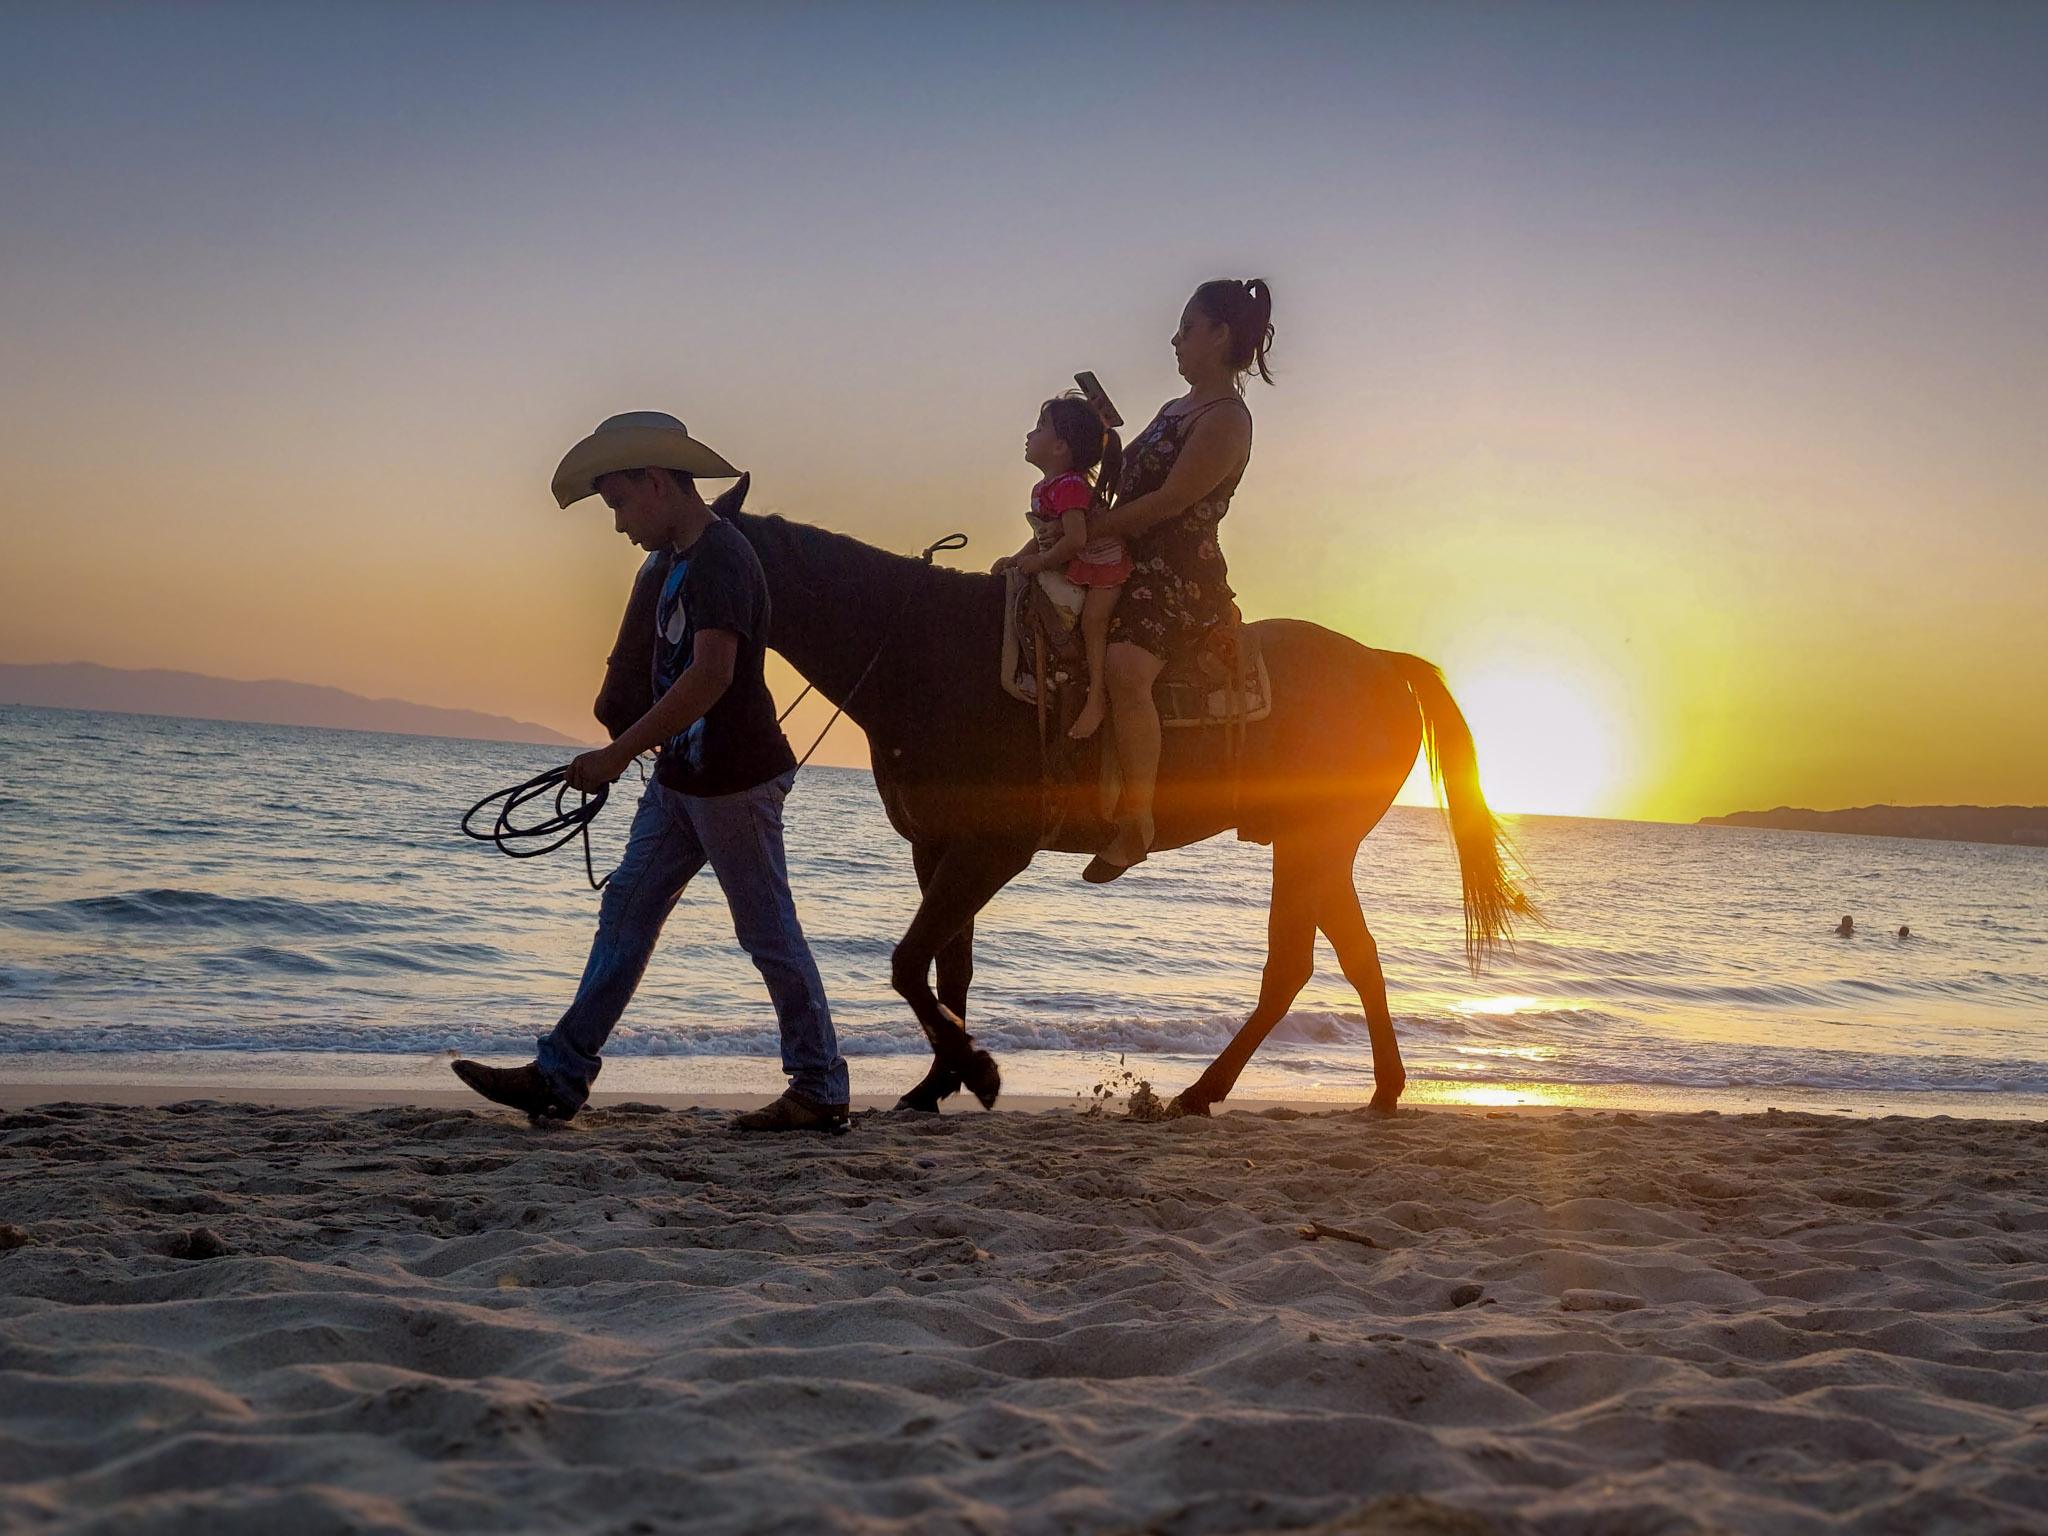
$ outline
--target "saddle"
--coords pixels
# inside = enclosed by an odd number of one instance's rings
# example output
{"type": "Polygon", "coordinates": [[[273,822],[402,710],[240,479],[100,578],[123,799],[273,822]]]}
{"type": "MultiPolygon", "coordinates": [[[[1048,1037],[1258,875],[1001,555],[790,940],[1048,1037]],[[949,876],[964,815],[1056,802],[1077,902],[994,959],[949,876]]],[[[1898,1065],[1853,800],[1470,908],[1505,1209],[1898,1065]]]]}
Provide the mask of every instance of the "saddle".
{"type": "MultiPolygon", "coordinates": [[[[1086,646],[1078,624],[1085,592],[1056,571],[1031,578],[1009,572],[1000,681],[1010,696],[1036,706],[1041,764],[1041,846],[1051,847],[1070,821],[1091,822],[1107,837],[1120,790],[1120,775],[1113,745],[1113,717],[1088,741],[1074,742],[1066,733],[1086,698],[1086,646]]],[[[1215,628],[1195,653],[1168,660],[1154,689],[1164,728],[1215,728],[1214,746],[1203,749],[1230,782],[1233,802],[1241,772],[1248,725],[1271,714],[1271,682],[1256,632],[1235,621],[1215,628]]]]}
{"type": "MultiPolygon", "coordinates": [[[[1046,720],[1077,714],[1087,683],[1085,649],[1079,626],[1084,590],[1052,570],[1029,579],[1013,571],[1008,576],[1001,673],[1001,684],[1012,697],[1039,706],[1046,720]]],[[[1168,659],[1155,688],[1162,726],[1170,728],[1209,727],[1236,728],[1265,719],[1271,712],[1271,683],[1256,633],[1239,622],[1217,626],[1196,652],[1168,659]]]]}

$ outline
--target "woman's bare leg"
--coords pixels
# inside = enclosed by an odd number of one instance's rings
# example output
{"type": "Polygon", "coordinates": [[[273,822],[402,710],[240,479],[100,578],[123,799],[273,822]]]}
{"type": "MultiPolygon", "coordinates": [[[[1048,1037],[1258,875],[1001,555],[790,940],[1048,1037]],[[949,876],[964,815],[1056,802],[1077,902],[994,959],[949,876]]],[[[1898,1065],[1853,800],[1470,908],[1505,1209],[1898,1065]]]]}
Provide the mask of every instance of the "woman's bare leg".
{"type": "Polygon", "coordinates": [[[1092,736],[1099,728],[1104,718],[1107,692],[1106,665],[1107,636],[1111,617],[1120,593],[1120,587],[1090,587],[1086,593],[1080,621],[1085,645],[1089,679],[1085,705],[1069,731],[1070,737],[1077,740],[1092,736]]]}
{"type": "Polygon", "coordinates": [[[1153,800],[1161,749],[1161,725],[1152,689],[1165,663],[1134,643],[1120,642],[1107,646],[1105,671],[1116,727],[1116,751],[1122,779],[1118,813],[1118,833],[1101,856],[1112,863],[1126,865],[1142,861],[1153,836],[1153,800]]]}

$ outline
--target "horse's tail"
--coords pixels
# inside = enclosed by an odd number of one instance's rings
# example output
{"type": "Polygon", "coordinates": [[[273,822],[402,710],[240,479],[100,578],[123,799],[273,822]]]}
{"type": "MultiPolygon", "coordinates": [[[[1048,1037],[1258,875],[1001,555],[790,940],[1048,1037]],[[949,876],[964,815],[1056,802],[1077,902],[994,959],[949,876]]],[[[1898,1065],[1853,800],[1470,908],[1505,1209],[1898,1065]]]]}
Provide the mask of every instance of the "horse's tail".
{"type": "Polygon", "coordinates": [[[1444,809],[1460,867],[1467,962],[1474,972],[1504,943],[1512,947],[1515,920],[1541,920],[1533,901],[1517,884],[1513,872],[1520,861],[1505,831],[1486,802],[1479,778],[1475,746],[1469,727],[1436,666],[1411,654],[1387,652],[1389,659],[1414,696],[1422,717],[1423,743],[1437,800],[1444,809]]]}

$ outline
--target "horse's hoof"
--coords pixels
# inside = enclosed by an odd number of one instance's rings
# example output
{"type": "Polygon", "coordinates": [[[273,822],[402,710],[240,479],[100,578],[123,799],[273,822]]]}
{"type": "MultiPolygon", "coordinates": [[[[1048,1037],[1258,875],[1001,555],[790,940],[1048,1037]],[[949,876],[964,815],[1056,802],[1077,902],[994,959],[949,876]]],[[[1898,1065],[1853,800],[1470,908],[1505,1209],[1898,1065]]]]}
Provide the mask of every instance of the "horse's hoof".
{"type": "Polygon", "coordinates": [[[939,1114],[942,1101],[959,1090],[962,1081],[957,1074],[935,1070],[923,1080],[899,1098],[895,1107],[900,1110],[907,1110],[923,1113],[939,1114]]]}
{"type": "Polygon", "coordinates": [[[1376,1092],[1366,1107],[1369,1112],[1390,1117],[1398,1111],[1399,1089],[1391,1092],[1385,1091],[1376,1092]]]}
{"type": "Polygon", "coordinates": [[[1175,1116],[1190,1116],[1211,1117],[1211,1101],[1206,1098],[1192,1095],[1192,1091],[1184,1091],[1173,1099],[1168,1107],[1169,1114],[1175,1116]]]}
{"type": "Polygon", "coordinates": [[[993,1110],[1001,1089],[1001,1073],[995,1058],[987,1050],[975,1049],[967,1059],[961,1063],[961,1080],[985,1110],[993,1110]]]}

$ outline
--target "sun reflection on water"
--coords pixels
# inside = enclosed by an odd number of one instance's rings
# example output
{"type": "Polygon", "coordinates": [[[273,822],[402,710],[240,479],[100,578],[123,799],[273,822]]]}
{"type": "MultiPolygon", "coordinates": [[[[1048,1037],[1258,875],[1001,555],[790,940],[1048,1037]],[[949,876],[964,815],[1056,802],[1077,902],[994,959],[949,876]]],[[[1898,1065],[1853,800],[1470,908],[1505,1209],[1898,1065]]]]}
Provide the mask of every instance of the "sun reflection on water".
{"type": "Polygon", "coordinates": [[[1536,1082],[1516,1083],[1466,1083],[1444,1080],[1410,1081],[1403,1102],[1484,1108],[1542,1107],[1575,1108],[1590,1105],[1593,1097],[1584,1090],[1570,1086],[1536,1082]]]}
{"type": "MultiPolygon", "coordinates": [[[[1458,1055],[1491,1059],[1516,1058],[1531,1061],[1544,1061],[1558,1058],[1561,1053],[1557,1047],[1548,1045],[1504,1046],[1457,1045],[1449,1048],[1458,1055]]],[[[1451,1066],[1462,1066],[1464,1063],[1446,1063],[1451,1066]]]]}
{"type": "Polygon", "coordinates": [[[1533,996],[1518,994],[1504,994],[1482,998],[1457,1000],[1449,1004],[1451,1011],[1467,1016],[1504,1017],[1537,1010],[1543,1006],[1541,1000],[1533,996]]]}

